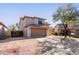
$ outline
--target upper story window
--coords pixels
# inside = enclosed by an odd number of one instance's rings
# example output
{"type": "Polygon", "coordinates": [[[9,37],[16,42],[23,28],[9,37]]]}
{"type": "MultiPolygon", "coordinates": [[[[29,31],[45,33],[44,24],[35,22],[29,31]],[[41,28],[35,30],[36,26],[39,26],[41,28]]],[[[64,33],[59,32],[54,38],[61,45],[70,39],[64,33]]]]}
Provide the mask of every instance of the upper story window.
{"type": "Polygon", "coordinates": [[[38,25],[42,26],[41,25],[43,24],[42,21],[43,20],[38,20],[38,25]]]}

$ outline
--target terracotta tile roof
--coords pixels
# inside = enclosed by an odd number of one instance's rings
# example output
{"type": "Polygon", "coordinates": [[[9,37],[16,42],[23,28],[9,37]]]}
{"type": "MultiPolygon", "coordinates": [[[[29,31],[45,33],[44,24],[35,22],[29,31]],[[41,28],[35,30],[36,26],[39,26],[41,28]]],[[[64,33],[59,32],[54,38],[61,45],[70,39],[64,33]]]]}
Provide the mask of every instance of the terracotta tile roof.
{"type": "Polygon", "coordinates": [[[34,19],[38,19],[47,20],[45,18],[35,17],[32,18],[34,19]]]}
{"type": "Polygon", "coordinates": [[[41,27],[45,26],[49,27],[48,26],[44,24],[41,26],[35,24],[31,24],[26,26],[25,27],[25,28],[29,26],[41,27]]]}
{"type": "Polygon", "coordinates": [[[28,16],[24,16],[24,17],[19,18],[21,19],[22,18],[24,21],[24,18],[30,18],[34,20],[40,19],[45,20],[47,20],[45,18],[35,17],[28,16]]]}
{"type": "Polygon", "coordinates": [[[29,16],[25,16],[22,18],[34,18],[30,16],[29,16]]]}
{"type": "Polygon", "coordinates": [[[25,28],[29,26],[39,26],[35,24],[31,24],[26,26],[25,27],[25,28]]]}

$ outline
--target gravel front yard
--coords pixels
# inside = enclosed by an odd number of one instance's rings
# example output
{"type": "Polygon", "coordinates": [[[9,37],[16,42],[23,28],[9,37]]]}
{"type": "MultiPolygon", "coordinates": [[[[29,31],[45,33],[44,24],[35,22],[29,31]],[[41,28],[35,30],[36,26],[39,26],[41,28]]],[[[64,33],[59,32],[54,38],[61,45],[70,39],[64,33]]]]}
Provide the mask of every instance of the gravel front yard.
{"type": "Polygon", "coordinates": [[[59,36],[52,36],[54,37],[49,36],[51,37],[41,38],[34,38],[30,39],[20,38],[10,38],[5,40],[1,40],[0,43],[0,54],[3,55],[41,55],[39,54],[44,55],[79,55],[79,38],[71,38],[71,39],[69,42],[68,40],[62,41],[62,44],[60,41],[61,37],[59,36]]]}
{"type": "MultiPolygon", "coordinates": [[[[64,42],[64,39],[61,43],[60,39],[61,41],[61,36],[56,37],[58,36],[54,36],[52,37],[48,37],[43,39],[44,45],[43,46],[44,50],[43,48],[44,53],[41,55],[79,55],[79,38],[71,38],[71,40],[65,40],[64,42]]],[[[42,41],[40,38],[39,41],[42,41]]],[[[62,36],[62,38],[63,38],[63,37],[62,36]]]]}

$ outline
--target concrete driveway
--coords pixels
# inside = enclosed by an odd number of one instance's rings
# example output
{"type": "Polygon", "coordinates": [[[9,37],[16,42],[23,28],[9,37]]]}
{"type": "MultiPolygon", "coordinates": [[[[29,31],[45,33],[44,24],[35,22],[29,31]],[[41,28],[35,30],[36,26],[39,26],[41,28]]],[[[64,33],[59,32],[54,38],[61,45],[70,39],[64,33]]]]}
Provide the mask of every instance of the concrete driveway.
{"type": "Polygon", "coordinates": [[[0,43],[0,54],[3,55],[36,55],[41,54],[42,44],[37,40],[29,38],[17,37],[19,38],[8,38],[4,40],[1,40],[0,43]]]}

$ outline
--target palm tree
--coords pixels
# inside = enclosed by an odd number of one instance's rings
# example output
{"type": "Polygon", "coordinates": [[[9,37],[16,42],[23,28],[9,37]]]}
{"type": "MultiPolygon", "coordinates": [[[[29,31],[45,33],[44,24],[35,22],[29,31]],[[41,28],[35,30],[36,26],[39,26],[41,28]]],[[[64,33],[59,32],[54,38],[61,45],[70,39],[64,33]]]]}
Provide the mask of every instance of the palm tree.
{"type": "Polygon", "coordinates": [[[61,7],[58,8],[55,14],[53,14],[53,20],[56,21],[61,20],[62,23],[64,27],[65,33],[64,31],[65,37],[66,39],[67,35],[67,33],[66,35],[67,31],[68,27],[67,28],[68,24],[67,23],[72,20],[77,20],[78,16],[79,18],[79,13],[78,9],[71,4],[68,4],[68,5],[61,7]]]}

